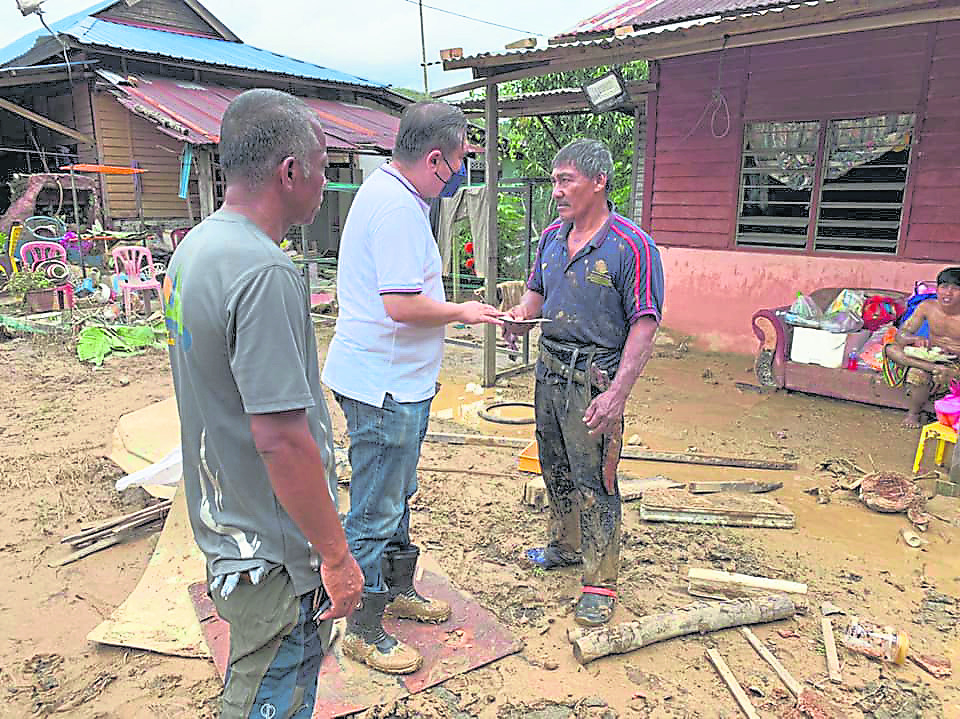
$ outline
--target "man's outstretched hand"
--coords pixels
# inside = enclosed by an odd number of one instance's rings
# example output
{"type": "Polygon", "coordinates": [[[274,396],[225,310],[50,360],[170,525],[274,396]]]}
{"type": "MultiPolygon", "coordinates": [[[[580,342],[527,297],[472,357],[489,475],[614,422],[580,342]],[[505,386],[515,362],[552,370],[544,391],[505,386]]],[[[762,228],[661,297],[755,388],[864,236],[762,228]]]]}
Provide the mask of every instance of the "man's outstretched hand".
{"type": "Polygon", "coordinates": [[[459,304],[461,312],[460,321],[466,324],[493,324],[499,326],[503,325],[503,313],[493,306],[477,301],[470,301],[459,304]]]}

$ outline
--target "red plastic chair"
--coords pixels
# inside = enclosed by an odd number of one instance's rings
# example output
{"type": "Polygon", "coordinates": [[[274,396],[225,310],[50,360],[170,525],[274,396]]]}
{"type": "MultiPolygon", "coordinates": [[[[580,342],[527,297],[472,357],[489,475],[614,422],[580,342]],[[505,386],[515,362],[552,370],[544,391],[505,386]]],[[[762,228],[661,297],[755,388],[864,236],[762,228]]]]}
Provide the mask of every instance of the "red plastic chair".
{"type": "Polygon", "coordinates": [[[163,296],[160,283],[156,277],[153,260],[149,249],[139,246],[122,246],[111,249],[111,254],[114,260],[115,272],[125,274],[128,280],[119,282],[122,290],[125,316],[129,322],[131,317],[132,301],[132,293],[138,291],[144,292],[144,302],[148,317],[150,313],[150,306],[149,295],[145,293],[150,290],[156,291],[162,309],[163,307],[163,296]],[[143,274],[148,279],[140,279],[143,274]]]}
{"type": "Polygon", "coordinates": [[[184,240],[186,236],[192,228],[177,228],[170,232],[171,241],[174,251],[180,243],[184,240]]]}
{"type": "MultiPolygon", "coordinates": [[[[40,264],[49,260],[57,260],[67,265],[67,254],[65,248],[58,243],[45,241],[32,241],[23,244],[20,249],[20,254],[22,266],[32,272],[40,264]]],[[[75,306],[73,286],[68,282],[55,287],[61,308],[73,309],[75,306]]]]}

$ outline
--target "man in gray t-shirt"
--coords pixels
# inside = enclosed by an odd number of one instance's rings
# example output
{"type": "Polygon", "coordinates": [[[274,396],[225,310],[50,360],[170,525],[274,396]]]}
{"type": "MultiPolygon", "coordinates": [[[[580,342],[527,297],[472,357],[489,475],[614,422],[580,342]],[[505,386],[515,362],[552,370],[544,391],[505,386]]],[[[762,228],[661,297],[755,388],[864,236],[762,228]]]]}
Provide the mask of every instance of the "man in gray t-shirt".
{"type": "Polygon", "coordinates": [[[239,95],[228,108],[222,122],[220,150],[227,186],[223,207],[194,228],[175,252],[164,282],[165,314],[180,422],[185,490],[193,533],[206,558],[211,595],[221,616],[230,623],[230,661],[222,702],[222,718],[275,715],[307,719],[313,710],[323,637],[329,638],[329,620],[349,614],[359,600],[364,577],[349,552],[337,513],[331,422],[320,386],[316,345],[303,278],[278,245],[292,224],[310,224],[322,200],[327,160],[324,132],[308,107],[298,99],[274,90],[252,90],[239,95]]]}

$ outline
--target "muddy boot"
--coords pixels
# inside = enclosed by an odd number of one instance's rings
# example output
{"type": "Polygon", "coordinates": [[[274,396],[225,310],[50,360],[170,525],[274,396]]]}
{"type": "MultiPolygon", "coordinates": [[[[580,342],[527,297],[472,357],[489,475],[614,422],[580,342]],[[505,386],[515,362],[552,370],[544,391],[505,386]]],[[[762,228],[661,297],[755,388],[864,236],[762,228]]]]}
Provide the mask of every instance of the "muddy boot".
{"type": "Polygon", "coordinates": [[[416,545],[411,545],[407,548],[384,555],[384,578],[388,587],[388,604],[385,611],[395,617],[431,623],[441,623],[449,619],[451,612],[450,605],[445,601],[425,598],[418,593],[413,584],[414,576],[420,551],[416,545]]]}
{"type": "Polygon", "coordinates": [[[408,674],[414,672],[421,667],[423,659],[417,650],[399,641],[384,630],[381,621],[387,598],[387,592],[364,592],[359,608],[350,615],[342,646],[344,654],[351,659],[365,664],[378,671],[390,674],[408,674]]]}

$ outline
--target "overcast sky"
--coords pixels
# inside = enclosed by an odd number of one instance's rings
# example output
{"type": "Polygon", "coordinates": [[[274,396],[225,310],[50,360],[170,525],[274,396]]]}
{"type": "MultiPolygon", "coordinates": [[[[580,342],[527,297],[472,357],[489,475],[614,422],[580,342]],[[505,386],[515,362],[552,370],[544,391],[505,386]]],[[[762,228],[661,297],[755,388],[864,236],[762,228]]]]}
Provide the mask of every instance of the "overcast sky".
{"type": "MultiPolygon", "coordinates": [[[[220,20],[246,43],[397,87],[423,89],[419,14],[417,0],[200,0],[220,20]]],[[[583,3],[576,0],[486,0],[480,3],[457,0],[424,0],[424,26],[428,62],[438,61],[442,48],[462,47],[467,55],[483,52],[501,52],[507,42],[539,34],[539,42],[544,46],[548,37],[573,27],[578,21],[614,3],[610,0],[583,3]],[[430,6],[513,28],[507,29],[458,17],[426,7],[430,6]]],[[[36,16],[21,17],[14,0],[0,0],[0,48],[40,26],[36,16]]],[[[96,0],[46,0],[43,6],[48,24],[92,5],[96,0]]],[[[470,71],[444,72],[439,65],[428,68],[430,90],[470,81],[470,71]]]]}

